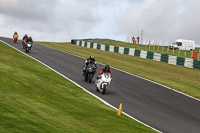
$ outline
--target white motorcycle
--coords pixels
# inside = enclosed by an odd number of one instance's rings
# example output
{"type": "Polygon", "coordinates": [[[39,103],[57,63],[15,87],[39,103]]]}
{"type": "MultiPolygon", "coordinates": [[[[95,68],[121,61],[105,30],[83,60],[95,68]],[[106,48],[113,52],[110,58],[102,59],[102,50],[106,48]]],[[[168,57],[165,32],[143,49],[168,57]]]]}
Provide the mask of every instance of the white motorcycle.
{"type": "Polygon", "coordinates": [[[97,79],[95,83],[96,85],[96,90],[101,92],[102,94],[106,94],[105,93],[107,89],[107,87],[110,83],[112,79],[110,74],[108,73],[103,73],[105,74],[101,74],[99,79],[97,79]]]}
{"type": "Polygon", "coordinates": [[[27,52],[27,53],[31,50],[32,44],[33,43],[29,42],[25,45],[25,52],[27,52]]]}

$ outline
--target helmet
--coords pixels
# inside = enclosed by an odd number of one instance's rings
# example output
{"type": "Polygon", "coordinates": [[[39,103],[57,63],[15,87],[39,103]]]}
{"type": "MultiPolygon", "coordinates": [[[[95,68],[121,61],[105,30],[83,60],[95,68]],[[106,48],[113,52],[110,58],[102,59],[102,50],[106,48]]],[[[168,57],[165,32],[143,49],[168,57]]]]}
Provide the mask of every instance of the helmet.
{"type": "Polygon", "coordinates": [[[27,36],[27,34],[24,35],[27,36]]]}
{"type": "Polygon", "coordinates": [[[95,56],[94,55],[90,55],[90,60],[95,60],[95,56]]]}
{"type": "Polygon", "coordinates": [[[110,66],[109,65],[105,65],[104,70],[106,72],[110,72],[110,66]]]}
{"type": "Polygon", "coordinates": [[[31,36],[28,36],[28,38],[31,38],[31,36]]]}

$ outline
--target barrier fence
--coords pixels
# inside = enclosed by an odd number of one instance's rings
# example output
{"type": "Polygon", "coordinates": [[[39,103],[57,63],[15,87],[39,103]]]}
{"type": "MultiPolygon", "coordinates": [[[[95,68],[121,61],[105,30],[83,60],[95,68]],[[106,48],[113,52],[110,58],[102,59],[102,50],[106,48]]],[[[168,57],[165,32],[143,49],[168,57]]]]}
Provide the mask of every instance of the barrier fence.
{"type": "Polygon", "coordinates": [[[71,40],[71,43],[76,45],[89,48],[102,50],[105,51],[114,52],[118,53],[123,54],[134,56],[137,56],[141,58],[151,59],[156,61],[168,63],[168,64],[179,65],[191,68],[199,69],[200,71],[200,61],[195,60],[197,59],[188,58],[184,58],[171,55],[159,53],[146,51],[142,50],[140,50],[132,48],[127,48],[115,46],[110,45],[100,44],[92,42],[87,42],[75,40],[71,40]]]}

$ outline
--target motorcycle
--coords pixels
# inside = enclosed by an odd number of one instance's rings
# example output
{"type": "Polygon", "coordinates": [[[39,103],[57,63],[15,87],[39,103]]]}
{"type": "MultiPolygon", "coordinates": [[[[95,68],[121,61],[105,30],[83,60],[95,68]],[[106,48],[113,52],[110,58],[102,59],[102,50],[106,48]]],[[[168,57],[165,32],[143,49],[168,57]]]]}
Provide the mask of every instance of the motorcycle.
{"type": "Polygon", "coordinates": [[[27,52],[27,53],[31,50],[32,44],[31,42],[27,42],[25,45],[25,52],[27,52]]]}
{"type": "Polygon", "coordinates": [[[96,73],[96,69],[97,69],[95,64],[93,63],[92,63],[87,66],[89,67],[84,68],[84,72],[85,71],[83,75],[86,82],[87,80],[90,84],[92,81],[92,79],[95,73],[96,73]]]}
{"type": "Polygon", "coordinates": [[[18,35],[14,35],[13,40],[14,43],[16,43],[18,39],[18,35]]]}
{"type": "Polygon", "coordinates": [[[101,92],[102,94],[106,94],[105,93],[107,89],[107,86],[110,84],[112,79],[110,74],[105,72],[106,73],[101,74],[99,78],[97,79],[95,83],[96,85],[96,90],[101,92]]]}

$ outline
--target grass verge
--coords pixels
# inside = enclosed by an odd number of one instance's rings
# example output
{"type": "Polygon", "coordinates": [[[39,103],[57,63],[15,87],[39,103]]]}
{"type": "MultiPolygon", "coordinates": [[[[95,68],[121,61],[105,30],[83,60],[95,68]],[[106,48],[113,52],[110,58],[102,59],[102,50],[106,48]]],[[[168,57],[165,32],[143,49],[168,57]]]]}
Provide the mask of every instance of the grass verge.
{"type": "Polygon", "coordinates": [[[95,49],[91,49],[74,45],[70,43],[63,43],[43,42],[38,42],[38,43],[55,48],[75,54],[83,57],[88,58],[90,54],[96,55],[95,56],[97,61],[106,64],[108,64],[116,68],[135,74],[140,76],[157,82],[177,90],[197,98],[200,99],[200,71],[195,69],[187,68],[182,66],[178,66],[172,65],[162,62],[158,62],[148,59],[143,59],[138,57],[109,52],[95,49]]]}
{"type": "Polygon", "coordinates": [[[75,132],[79,133],[118,132],[138,132],[136,133],[156,132],[151,129],[123,115],[118,117],[115,110],[105,105],[98,100],[67,80],[41,64],[0,42],[0,122],[0,132],[13,133],[31,132],[64,133],[68,132],[70,133],[75,132]]]}

